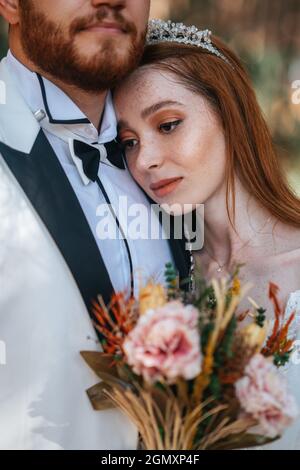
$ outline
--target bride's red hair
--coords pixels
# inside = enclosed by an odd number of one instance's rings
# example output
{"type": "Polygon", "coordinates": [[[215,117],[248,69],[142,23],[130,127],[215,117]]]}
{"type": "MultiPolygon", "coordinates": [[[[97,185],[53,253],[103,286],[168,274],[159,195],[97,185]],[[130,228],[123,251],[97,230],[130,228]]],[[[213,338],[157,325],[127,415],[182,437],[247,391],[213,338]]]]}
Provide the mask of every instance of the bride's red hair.
{"type": "Polygon", "coordinates": [[[231,65],[227,64],[224,60],[196,46],[182,45],[178,43],[163,43],[147,46],[142,59],[141,66],[149,65],[175,74],[179,82],[191,91],[204,96],[219,116],[223,125],[227,151],[226,177],[227,187],[227,210],[230,220],[234,225],[235,203],[235,195],[234,180],[236,174],[247,191],[279,221],[300,228],[300,201],[290,187],[275,151],[270,133],[259,106],[249,77],[237,56],[218,38],[213,37],[212,42],[227,58],[231,65]]]}

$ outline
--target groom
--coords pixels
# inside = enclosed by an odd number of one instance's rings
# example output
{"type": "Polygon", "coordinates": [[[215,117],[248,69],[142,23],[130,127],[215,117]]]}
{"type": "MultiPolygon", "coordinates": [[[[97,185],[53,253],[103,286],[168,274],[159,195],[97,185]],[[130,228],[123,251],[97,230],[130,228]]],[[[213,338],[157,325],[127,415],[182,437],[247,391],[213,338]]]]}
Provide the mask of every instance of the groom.
{"type": "MultiPolygon", "coordinates": [[[[94,412],[84,391],[99,380],[80,358],[79,350],[99,350],[99,340],[91,321],[91,302],[100,292],[107,303],[113,292],[126,289],[138,294],[138,269],[142,268],[143,279],[157,275],[162,281],[165,262],[173,258],[183,278],[187,275],[184,259],[175,241],[153,240],[134,240],[127,237],[99,237],[97,208],[107,202],[117,209],[120,198],[125,196],[128,204],[138,203],[150,209],[149,201],[129,176],[116,140],[116,119],[109,90],[137,65],[143,50],[150,0],[0,0],[0,12],[9,24],[9,53],[0,65],[0,81],[5,84],[5,103],[0,105],[0,340],[6,349],[6,365],[0,365],[0,449],[135,449],[137,440],[136,429],[122,413],[116,410],[94,412]]],[[[122,233],[119,223],[120,213],[110,212],[110,222],[122,233]]]]}

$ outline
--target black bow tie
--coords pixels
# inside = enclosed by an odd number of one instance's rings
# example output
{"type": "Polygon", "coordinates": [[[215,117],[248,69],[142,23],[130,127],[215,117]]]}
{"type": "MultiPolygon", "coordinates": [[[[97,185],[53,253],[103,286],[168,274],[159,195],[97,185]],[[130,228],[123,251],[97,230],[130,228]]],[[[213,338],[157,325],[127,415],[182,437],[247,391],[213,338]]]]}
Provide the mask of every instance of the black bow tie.
{"type": "MultiPolygon", "coordinates": [[[[78,140],[74,140],[74,152],[77,157],[81,159],[84,173],[91,181],[95,182],[97,178],[99,169],[101,155],[99,150],[91,145],[78,140]]],[[[126,169],[124,161],[122,149],[120,145],[117,141],[111,141],[111,142],[103,144],[105,146],[107,153],[107,159],[115,166],[121,169],[126,169]]]]}

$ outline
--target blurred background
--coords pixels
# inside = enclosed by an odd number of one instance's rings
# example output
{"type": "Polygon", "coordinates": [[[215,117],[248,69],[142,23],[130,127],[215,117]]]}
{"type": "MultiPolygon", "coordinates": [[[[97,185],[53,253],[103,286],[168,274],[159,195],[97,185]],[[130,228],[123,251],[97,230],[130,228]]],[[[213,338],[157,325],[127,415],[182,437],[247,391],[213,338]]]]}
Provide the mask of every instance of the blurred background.
{"type": "MultiPolygon", "coordinates": [[[[300,81],[300,0],[152,0],[151,16],[194,24],[202,29],[211,29],[213,33],[224,39],[242,59],[252,78],[259,100],[271,129],[281,158],[284,164],[292,185],[300,196],[300,104],[293,103],[292,97],[295,91],[291,86],[296,80],[300,81]]],[[[0,25],[0,56],[5,55],[7,48],[7,28],[1,18],[0,25]]]]}

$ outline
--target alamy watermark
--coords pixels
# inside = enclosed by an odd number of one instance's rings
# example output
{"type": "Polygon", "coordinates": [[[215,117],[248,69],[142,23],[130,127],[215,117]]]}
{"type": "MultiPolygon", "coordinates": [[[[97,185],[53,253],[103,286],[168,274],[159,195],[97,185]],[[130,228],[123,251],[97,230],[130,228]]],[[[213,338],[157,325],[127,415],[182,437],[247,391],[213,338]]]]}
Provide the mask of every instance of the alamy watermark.
{"type": "Polygon", "coordinates": [[[152,204],[150,207],[143,204],[128,204],[128,200],[127,196],[120,196],[117,211],[111,205],[105,204],[100,204],[97,208],[96,215],[99,220],[96,227],[97,238],[101,240],[110,239],[153,240],[163,239],[168,240],[173,239],[186,241],[186,249],[199,250],[203,247],[204,239],[204,204],[198,204],[195,205],[189,204],[182,205],[178,204],[169,205],[165,204],[152,204]],[[120,230],[115,222],[113,214],[116,214],[122,230],[120,230]]]}

